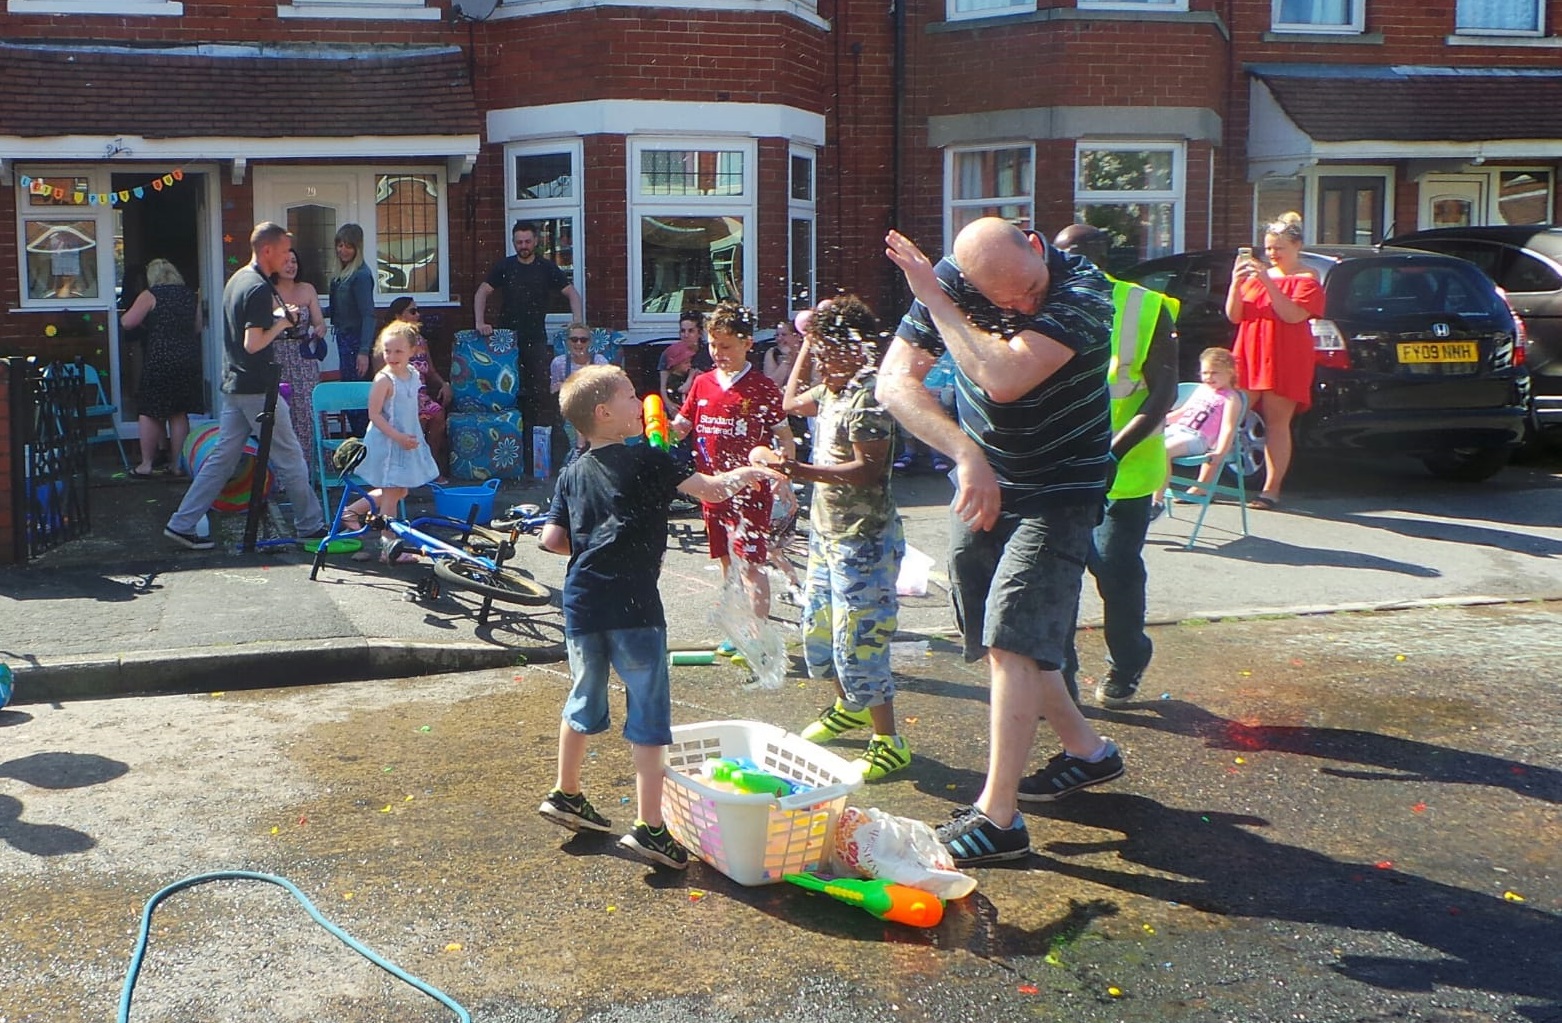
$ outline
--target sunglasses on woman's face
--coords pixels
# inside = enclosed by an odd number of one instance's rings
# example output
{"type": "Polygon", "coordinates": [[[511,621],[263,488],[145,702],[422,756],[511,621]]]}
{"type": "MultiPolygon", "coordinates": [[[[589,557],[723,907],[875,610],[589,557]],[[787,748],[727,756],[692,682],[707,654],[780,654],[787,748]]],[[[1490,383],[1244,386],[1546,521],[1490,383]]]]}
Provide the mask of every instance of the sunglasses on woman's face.
{"type": "Polygon", "coordinates": [[[588,337],[571,337],[568,339],[570,343],[578,343],[585,344],[589,343],[591,339],[588,337]]]}

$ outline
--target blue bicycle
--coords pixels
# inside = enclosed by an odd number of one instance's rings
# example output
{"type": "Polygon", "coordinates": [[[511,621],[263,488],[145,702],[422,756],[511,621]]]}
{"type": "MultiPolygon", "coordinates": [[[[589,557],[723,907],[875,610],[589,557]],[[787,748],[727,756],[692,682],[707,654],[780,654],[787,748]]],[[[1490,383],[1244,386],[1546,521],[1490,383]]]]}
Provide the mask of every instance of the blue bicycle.
{"type": "Polygon", "coordinates": [[[533,532],[540,528],[540,516],[504,531],[445,516],[420,517],[407,522],[382,513],[366,491],[349,477],[363,455],[361,449],[347,456],[341,464],[343,491],[328,534],[317,547],[309,579],[315,580],[325,564],[333,540],[376,536],[387,531],[397,537],[390,558],[403,551],[422,554],[432,561],[432,577],[417,584],[419,597],[436,598],[446,590],[470,592],[483,598],[479,621],[486,625],[493,601],[530,606],[549,605],[553,590],[518,569],[504,564],[516,553],[516,543],[522,532],[533,532]],[[370,509],[356,529],[343,529],[344,510],[360,497],[368,501],[370,509]]]}

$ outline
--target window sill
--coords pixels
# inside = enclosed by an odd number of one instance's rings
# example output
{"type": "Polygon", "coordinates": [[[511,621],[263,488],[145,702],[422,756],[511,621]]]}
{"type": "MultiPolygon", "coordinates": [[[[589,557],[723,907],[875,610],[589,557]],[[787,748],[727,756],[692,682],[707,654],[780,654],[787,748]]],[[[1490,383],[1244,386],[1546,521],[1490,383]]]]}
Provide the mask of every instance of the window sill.
{"type": "Polygon", "coordinates": [[[1078,22],[1082,21],[1201,24],[1213,24],[1223,37],[1230,39],[1230,32],[1219,15],[1211,11],[1186,11],[1143,9],[1143,5],[1134,9],[1066,8],[1051,8],[1018,14],[1014,14],[929,23],[925,28],[926,33],[933,34],[1008,27],[1051,22],[1078,22]]]}
{"type": "Polygon", "coordinates": [[[318,2],[290,5],[277,5],[276,12],[279,19],[389,20],[408,20],[439,21],[443,13],[440,9],[425,7],[420,4],[412,5],[402,5],[391,3],[351,3],[318,2]]]}
{"type": "Polygon", "coordinates": [[[67,16],[78,15],[101,15],[134,17],[183,16],[184,4],[175,0],[7,0],[6,9],[8,14],[34,14],[67,16]]]}
{"type": "Polygon", "coordinates": [[[830,23],[817,14],[817,0],[503,0],[489,20],[498,20],[544,14],[572,12],[587,9],[611,7],[676,9],[684,11],[710,10],[747,13],[774,12],[792,15],[818,28],[828,29],[830,23]]]}
{"type": "Polygon", "coordinates": [[[1444,41],[1446,45],[1453,46],[1506,47],[1546,49],[1555,49],[1562,48],[1562,37],[1515,36],[1468,33],[1447,36],[1444,41]]]}
{"type": "Polygon", "coordinates": [[[1313,32],[1289,30],[1264,32],[1261,36],[1262,42],[1353,45],[1384,45],[1384,35],[1380,32],[1313,32]]]}

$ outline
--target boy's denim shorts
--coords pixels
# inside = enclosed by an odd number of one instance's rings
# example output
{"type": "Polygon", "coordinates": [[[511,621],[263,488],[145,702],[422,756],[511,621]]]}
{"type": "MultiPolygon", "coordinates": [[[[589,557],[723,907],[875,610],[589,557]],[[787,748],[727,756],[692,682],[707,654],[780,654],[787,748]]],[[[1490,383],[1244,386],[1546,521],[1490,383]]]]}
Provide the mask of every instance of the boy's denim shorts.
{"type": "Polygon", "coordinates": [[[573,685],[563,709],[562,719],[576,732],[592,736],[606,731],[610,724],[608,697],[609,669],[615,670],[627,689],[624,738],[633,744],[647,746],[665,746],[671,743],[669,676],[666,629],[659,626],[615,630],[566,636],[566,646],[573,685]]]}
{"type": "Polygon", "coordinates": [[[1091,548],[1091,533],[1101,517],[1101,506],[1091,503],[1058,506],[1028,517],[1002,512],[991,530],[975,533],[951,511],[949,569],[957,624],[963,634],[965,659],[975,661],[992,648],[1028,656],[1044,670],[1061,670],[1073,637],[1084,568],[1091,548]]]}

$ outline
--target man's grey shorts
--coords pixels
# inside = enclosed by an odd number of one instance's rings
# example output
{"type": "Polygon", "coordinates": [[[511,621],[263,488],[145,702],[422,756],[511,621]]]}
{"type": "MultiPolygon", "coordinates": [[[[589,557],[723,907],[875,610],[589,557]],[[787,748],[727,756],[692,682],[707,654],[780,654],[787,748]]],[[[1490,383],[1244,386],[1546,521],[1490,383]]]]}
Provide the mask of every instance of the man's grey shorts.
{"type": "Polygon", "coordinates": [[[1084,567],[1090,550],[1091,535],[1101,516],[1100,504],[1090,503],[1053,507],[1031,517],[1002,512],[991,531],[975,532],[951,512],[949,565],[956,622],[963,635],[966,660],[975,661],[992,647],[1033,658],[1043,670],[1060,670],[1073,635],[1084,567]]]}

